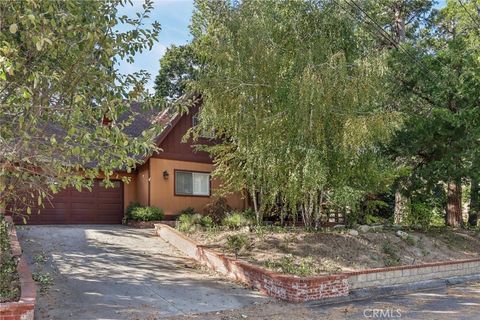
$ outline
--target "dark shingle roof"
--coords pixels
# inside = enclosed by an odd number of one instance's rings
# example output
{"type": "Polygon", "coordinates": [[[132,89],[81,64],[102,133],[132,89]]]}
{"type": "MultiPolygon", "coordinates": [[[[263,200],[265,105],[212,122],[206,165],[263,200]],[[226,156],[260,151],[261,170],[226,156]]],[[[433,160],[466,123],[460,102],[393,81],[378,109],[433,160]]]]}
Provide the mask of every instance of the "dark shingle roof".
{"type": "Polygon", "coordinates": [[[124,129],[125,133],[132,137],[137,137],[141,136],[142,132],[150,127],[154,124],[159,124],[164,126],[164,127],[174,119],[176,115],[171,108],[167,108],[163,110],[153,109],[147,109],[143,108],[142,104],[138,102],[133,102],[130,107],[128,111],[119,116],[119,121],[125,121],[129,117],[133,115],[133,120],[131,124],[124,129]]]}

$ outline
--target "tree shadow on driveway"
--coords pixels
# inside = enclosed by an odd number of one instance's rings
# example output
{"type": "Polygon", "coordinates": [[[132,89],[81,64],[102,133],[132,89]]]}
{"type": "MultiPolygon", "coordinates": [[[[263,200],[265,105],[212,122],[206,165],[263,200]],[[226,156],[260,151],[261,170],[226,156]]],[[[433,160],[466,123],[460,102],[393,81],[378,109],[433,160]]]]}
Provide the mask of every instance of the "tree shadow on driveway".
{"type": "Polygon", "coordinates": [[[47,272],[53,274],[53,284],[46,294],[40,295],[36,312],[38,319],[154,319],[166,316],[240,308],[254,304],[269,301],[266,297],[198,269],[193,261],[183,256],[166,242],[154,235],[151,229],[133,229],[121,226],[31,226],[19,228],[18,233],[22,246],[33,271],[47,272]],[[35,257],[39,254],[45,255],[46,261],[40,264],[35,257]]]}

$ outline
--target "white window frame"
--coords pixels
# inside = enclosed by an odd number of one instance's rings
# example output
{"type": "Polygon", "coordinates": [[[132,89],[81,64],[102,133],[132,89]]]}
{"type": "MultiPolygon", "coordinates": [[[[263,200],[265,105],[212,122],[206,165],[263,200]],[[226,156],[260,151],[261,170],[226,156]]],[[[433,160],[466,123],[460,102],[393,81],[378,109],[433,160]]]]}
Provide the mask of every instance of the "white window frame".
{"type": "Polygon", "coordinates": [[[174,175],[175,175],[174,192],[174,196],[189,196],[210,197],[211,195],[211,177],[209,172],[203,172],[184,170],[175,170],[174,175]],[[177,173],[186,173],[191,174],[192,180],[191,179],[192,188],[191,186],[192,193],[179,192],[177,188],[177,173]],[[198,183],[203,177],[203,186],[198,184],[198,183]],[[202,187],[206,187],[207,190],[202,192],[202,187]],[[197,184],[196,182],[197,177],[197,184]]]}

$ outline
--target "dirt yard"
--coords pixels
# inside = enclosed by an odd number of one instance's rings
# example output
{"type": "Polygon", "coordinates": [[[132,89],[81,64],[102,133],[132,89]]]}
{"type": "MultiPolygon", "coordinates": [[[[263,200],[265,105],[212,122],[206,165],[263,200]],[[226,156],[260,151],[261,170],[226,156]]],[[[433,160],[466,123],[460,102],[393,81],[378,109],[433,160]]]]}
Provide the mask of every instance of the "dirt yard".
{"type": "Polygon", "coordinates": [[[416,231],[406,231],[403,238],[396,234],[396,230],[371,230],[367,232],[359,232],[348,230],[343,230],[328,232],[305,232],[299,229],[287,230],[279,230],[262,228],[257,230],[229,231],[220,230],[200,231],[188,234],[191,238],[204,245],[230,256],[234,256],[232,249],[228,244],[228,239],[235,235],[243,235],[247,243],[239,253],[239,258],[275,271],[308,276],[383,267],[388,266],[407,265],[461,259],[471,259],[480,257],[480,234],[472,231],[458,231],[443,229],[422,232],[416,231]]]}

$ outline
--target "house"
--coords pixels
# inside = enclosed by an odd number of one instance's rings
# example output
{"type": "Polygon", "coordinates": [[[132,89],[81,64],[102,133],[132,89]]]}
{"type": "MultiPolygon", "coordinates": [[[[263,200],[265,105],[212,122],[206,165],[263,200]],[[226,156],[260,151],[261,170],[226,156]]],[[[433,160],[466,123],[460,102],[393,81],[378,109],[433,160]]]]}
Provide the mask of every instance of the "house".
{"type": "MultiPolygon", "coordinates": [[[[219,185],[219,181],[211,178],[213,163],[208,153],[195,150],[192,141],[182,142],[182,138],[190,128],[196,124],[199,105],[195,104],[190,108],[188,113],[172,113],[168,109],[160,113],[151,111],[144,111],[139,104],[133,103],[132,110],[139,114],[125,132],[132,136],[138,135],[154,121],[164,124],[164,129],[157,138],[157,144],[162,150],[147,158],[143,159],[134,172],[129,173],[118,171],[114,177],[114,188],[103,188],[101,179],[96,181],[91,191],[85,190],[80,192],[72,188],[64,190],[55,195],[49,204],[38,214],[32,214],[28,219],[27,224],[120,224],[126,209],[129,204],[136,201],[145,206],[155,206],[163,209],[166,215],[166,219],[173,219],[183,209],[191,207],[201,212],[205,206],[214,201],[214,191],[219,185]],[[130,178],[130,183],[125,183],[120,180],[124,175],[130,178]]],[[[226,198],[229,206],[235,209],[243,210],[246,206],[246,200],[239,194],[232,194],[226,198]]],[[[201,139],[195,144],[213,144],[212,140],[207,137],[201,139]]]]}

